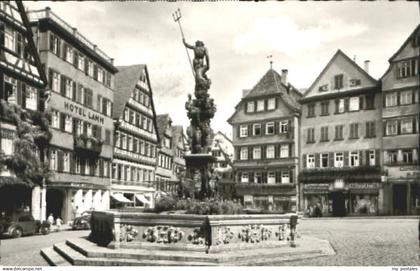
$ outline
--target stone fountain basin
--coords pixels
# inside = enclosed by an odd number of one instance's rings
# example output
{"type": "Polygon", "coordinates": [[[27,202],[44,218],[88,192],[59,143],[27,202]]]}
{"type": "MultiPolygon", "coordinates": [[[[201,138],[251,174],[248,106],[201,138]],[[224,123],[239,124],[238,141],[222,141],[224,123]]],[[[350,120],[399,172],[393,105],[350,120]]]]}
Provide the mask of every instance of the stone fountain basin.
{"type": "Polygon", "coordinates": [[[295,232],[298,221],[298,214],[265,214],[251,215],[247,214],[235,215],[203,215],[181,214],[163,214],[132,212],[120,210],[118,211],[93,212],[91,220],[91,232],[90,239],[100,245],[116,249],[123,248],[162,250],[201,251],[205,253],[217,253],[225,251],[291,246],[300,245],[295,243],[295,232]]]}

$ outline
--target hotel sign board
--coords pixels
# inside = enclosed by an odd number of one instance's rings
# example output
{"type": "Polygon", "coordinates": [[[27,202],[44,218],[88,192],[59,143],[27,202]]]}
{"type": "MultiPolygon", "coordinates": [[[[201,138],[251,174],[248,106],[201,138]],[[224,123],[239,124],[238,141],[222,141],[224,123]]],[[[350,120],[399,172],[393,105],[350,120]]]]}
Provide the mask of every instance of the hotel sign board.
{"type": "Polygon", "coordinates": [[[104,118],[97,113],[93,112],[93,111],[86,108],[77,104],[66,102],[64,102],[64,108],[65,110],[83,117],[97,122],[101,124],[104,124],[104,118]]]}

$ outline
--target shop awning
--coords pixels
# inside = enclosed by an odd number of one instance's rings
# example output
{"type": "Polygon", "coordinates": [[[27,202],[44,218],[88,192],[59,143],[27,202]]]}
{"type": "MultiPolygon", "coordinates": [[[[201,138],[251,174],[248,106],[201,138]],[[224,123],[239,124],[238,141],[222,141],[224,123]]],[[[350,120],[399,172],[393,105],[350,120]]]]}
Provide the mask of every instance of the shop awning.
{"type": "Polygon", "coordinates": [[[136,194],[135,196],[138,200],[144,204],[150,204],[150,201],[146,199],[144,195],[140,194],[136,194]]]}
{"type": "Polygon", "coordinates": [[[118,201],[122,203],[133,203],[130,200],[125,197],[124,196],[123,194],[119,193],[114,193],[116,194],[111,194],[111,197],[118,201]]]}

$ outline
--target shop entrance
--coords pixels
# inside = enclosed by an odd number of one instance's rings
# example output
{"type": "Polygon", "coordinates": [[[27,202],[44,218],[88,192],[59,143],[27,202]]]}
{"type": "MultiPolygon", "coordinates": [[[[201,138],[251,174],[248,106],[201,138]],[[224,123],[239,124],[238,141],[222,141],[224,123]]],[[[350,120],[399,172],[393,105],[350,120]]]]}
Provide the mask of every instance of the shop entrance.
{"type": "Polygon", "coordinates": [[[47,212],[46,216],[48,217],[51,214],[53,214],[54,218],[55,219],[59,217],[64,220],[62,210],[64,199],[64,192],[60,190],[56,189],[47,189],[46,201],[47,207],[47,212]]]}
{"type": "Polygon", "coordinates": [[[408,199],[407,191],[407,185],[405,184],[394,184],[393,187],[393,214],[396,215],[406,215],[407,213],[407,197],[408,199]]]}
{"type": "Polygon", "coordinates": [[[332,205],[332,215],[334,216],[341,217],[346,215],[345,200],[345,196],[343,192],[333,192],[331,193],[332,205]]]}

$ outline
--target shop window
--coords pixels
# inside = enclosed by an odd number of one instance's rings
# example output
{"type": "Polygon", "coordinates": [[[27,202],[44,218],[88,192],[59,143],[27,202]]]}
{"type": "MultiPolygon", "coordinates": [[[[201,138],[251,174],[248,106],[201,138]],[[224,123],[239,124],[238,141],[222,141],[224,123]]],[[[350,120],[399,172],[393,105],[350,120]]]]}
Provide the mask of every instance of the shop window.
{"type": "Polygon", "coordinates": [[[375,166],[376,163],[375,150],[369,150],[369,165],[371,166],[375,166]]]}
{"type": "Polygon", "coordinates": [[[255,110],[255,102],[253,101],[249,102],[247,102],[247,112],[250,113],[254,112],[255,110]]]}
{"type": "Polygon", "coordinates": [[[355,151],[357,152],[350,152],[350,165],[351,167],[355,167],[359,166],[359,152],[355,151]]]}
{"type": "Polygon", "coordinates": [[[276,102],[275,98],[272,98],[268,99],[268,108],[266,109],[271,110],[275,109],[275,106],[276,102]]]}
{"type": "Polygon", "coordinates": [[[256,111],[259,112],[264,111],[265,107],[265,100],[258,100],[257,102],[257,106],[256,111]]]}
{"type": "Polygon", "coordinates": [[[246,147],[242,147],[240,151],[240,160],[247,160],[248,158],[248,148],[246,147]]]}
{"type": "Polygon", "coordinates": [[[315,168],[315,155],[313,154],[308,154],[307,157],[307,168],[315,168]]]}
{"type": "Polygon", "coordinates": [[[258,136],[261,135],[261,124],[253,124],[253,134],[254,136],[258,136]]]}
{"type": "Polygon", "coordinates": [[[275,184],[276,182],[276,176],[275,172],[268,172],[267,177],[267,183],[270,184],[275,184]]]}
{"type": "Polygon", "coordinates": [[[249,181],[249,177],[248,173],[242,173],[241,176],[241,182],[244,183],[248,183],[249,181]]]}
{"type": "Polygon", "coordinates": [[[289,145],[287,144],[282,144],[280,148],[280,158],[285,158],[289,157],[289,145]]]}
{"type": "Polygon", "coordinates": [[[342,152],[339,152],[335,153],[334,163],[334,167],[340,168],[344,166],[344,154],[342,152]]]}
{"type": "Polygon", "coordinates": [[[398,132],[398,121],[396,120],[391,120],[386,122],[386,135],[396,135],[398,132]]]}
{"type": "Polygon", "coordinates": [[[396,106],[397,104],[397,99],[398,93],[394,92],[396,93],[392,93],[386,94],[385,99],[385,107],[387,107],[396,106]]]}
{"type": "Polygon", "coordinates": [[[253,150],[253,159],[261,159],[261,147],[254,147],[253,150]]]}
{"type": "Polygon", "coordinates": [[[282,171],[281,174],[281,183],[284,184],[290,183],[289,171],[282,171]]]}
{"type": "Polygon", "coordinates": [[[268,122],[270,123],[266,123],[266,133],[267,135],[271,135],[274,134],[274,122],[268,122]]]}
{"type": "Polygon", "coordinates": [[[407,90],[409,91],[402,91],[400,94],[400,104],[403,105],[412,104],[412,101],[413,95],[411,90],[407,90]]]}
{"type": "Polygon", "coordinates": [[[320,167],[323,168],[327,168],[328,166],[329,154],[327,153],[322,153],[321,156],[320,167]]]}
{"type": "Polygon", "coordinates": [[[267,145],[266,152],[266,158],[270,159],[275,158],[275,146],[273,145],[269,145],[268,147],[267,145]]]}
{"type": "Polygon", "coordinates": [[[279,124],[279,132],[282,133],[287,133],[288,131],[288,121],[281,121],[279,124]]]}
{"type": "Polygon", "coordinates": [[[413,120],[410,118],[404,118],[406,119],[401,119],[401,133],[403,134],[412,133],[413,131],[413,120]]]}

